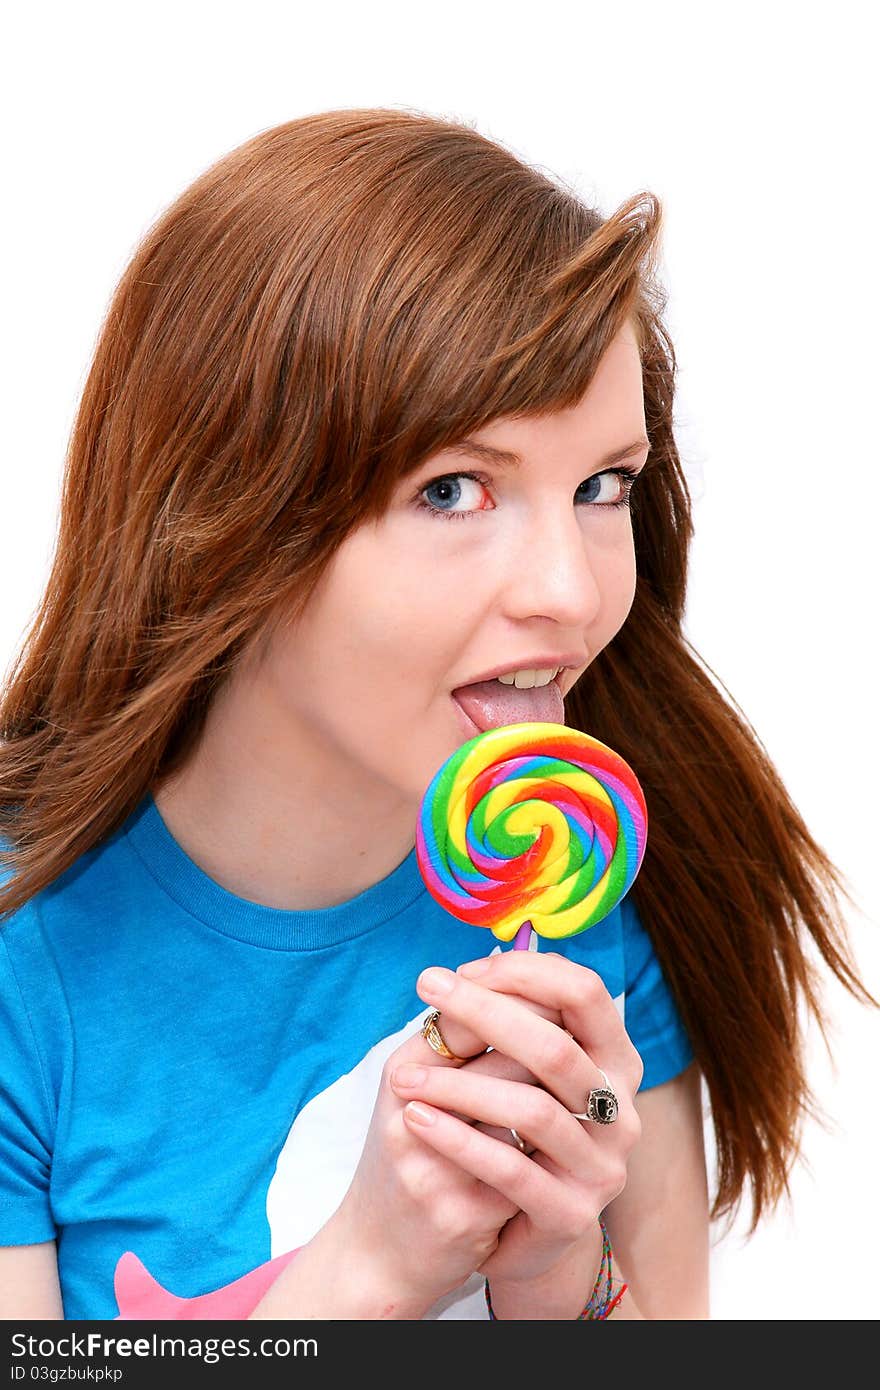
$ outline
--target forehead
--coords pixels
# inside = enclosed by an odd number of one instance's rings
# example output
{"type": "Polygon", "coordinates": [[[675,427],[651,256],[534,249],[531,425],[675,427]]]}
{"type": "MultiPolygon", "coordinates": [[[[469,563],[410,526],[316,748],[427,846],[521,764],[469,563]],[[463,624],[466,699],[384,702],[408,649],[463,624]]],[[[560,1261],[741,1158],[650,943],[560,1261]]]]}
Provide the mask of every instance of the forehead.
{"type": "Polygon", "coordinates": [[[641,361],[637,339],[631,327],[627,324],[606,349],[584,394],[574,405],[531,415],[499,417],[445,449],[443,453],[466,453],[502,467],[519,468],[533,449],[551,447],[557,442],[564,448],[574,447],[608,463],[627,454],[639,443],[647,447],[641,361]]]}

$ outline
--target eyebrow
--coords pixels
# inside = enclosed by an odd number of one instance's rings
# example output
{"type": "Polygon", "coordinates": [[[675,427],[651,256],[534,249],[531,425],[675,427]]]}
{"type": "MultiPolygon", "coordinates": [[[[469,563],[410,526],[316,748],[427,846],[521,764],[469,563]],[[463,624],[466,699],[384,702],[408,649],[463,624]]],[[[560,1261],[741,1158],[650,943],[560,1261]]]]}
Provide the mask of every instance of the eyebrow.
{"type": "MultiPolygon", "coordinates": [[[[469,455],[500,466],[516,468],[522,465],[523,458],[515,452],[502,449],[468,438],[446,448],[445,452],[461,455],[469,455]]],[[[608,454],[599,461],[600,468],[606,468],[629,457],[646,448],[650,449],[650,441],[644,437],[608,454]]]]}

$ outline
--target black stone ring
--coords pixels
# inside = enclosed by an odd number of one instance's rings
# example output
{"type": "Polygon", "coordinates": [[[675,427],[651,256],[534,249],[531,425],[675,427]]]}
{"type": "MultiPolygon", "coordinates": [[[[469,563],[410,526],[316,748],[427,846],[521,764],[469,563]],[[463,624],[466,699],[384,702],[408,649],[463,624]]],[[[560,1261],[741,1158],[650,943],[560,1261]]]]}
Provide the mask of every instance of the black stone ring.
{"type": "Polygon", "coordinates": [[[594,1088],[589,1091],[585,1104],[585,1111],[580,1113],[571,1112],[575,1118],[601,1124],[611,1124],[617,1119],[619,1111],[618,1100],[611,1086],[607,1076],[601,1068],[598,1068],[605,1084],[604,1087],[594,1088]]]}

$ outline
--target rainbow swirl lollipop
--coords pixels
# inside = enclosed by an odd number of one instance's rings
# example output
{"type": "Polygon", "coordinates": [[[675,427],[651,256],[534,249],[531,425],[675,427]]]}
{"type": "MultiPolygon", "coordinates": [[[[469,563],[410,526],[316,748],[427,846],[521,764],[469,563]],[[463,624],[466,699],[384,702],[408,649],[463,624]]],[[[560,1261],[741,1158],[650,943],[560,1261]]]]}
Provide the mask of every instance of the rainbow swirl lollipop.
{"type": "Polygon", "coordinates": [[[430,895],[457,919],[488,927],[502,942],[516,938],[515,948],[526,948],[532,927],[542,937],[558,939],[582,932],[608,915],[628,891],[642,864],[647,838],[647,809],[640,784],[626,761],[602,742],[580,731],[557,723],[526,722],[489,729],[464,743],[442,764],[424,795],[416,831],[417,862],[430,895]]]}

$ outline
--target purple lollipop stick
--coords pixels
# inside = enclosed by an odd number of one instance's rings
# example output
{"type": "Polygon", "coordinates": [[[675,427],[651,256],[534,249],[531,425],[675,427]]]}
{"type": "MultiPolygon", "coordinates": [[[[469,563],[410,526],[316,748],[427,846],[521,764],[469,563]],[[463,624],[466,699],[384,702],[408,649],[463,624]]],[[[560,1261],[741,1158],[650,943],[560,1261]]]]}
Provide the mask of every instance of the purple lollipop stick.
{"type": "Polygon", "coordinates": [[[531,920],[526,920],[518,930],[515,937],[512,949],[517,950],[528,950],[529,948],[532,926],[531,920]]]}

